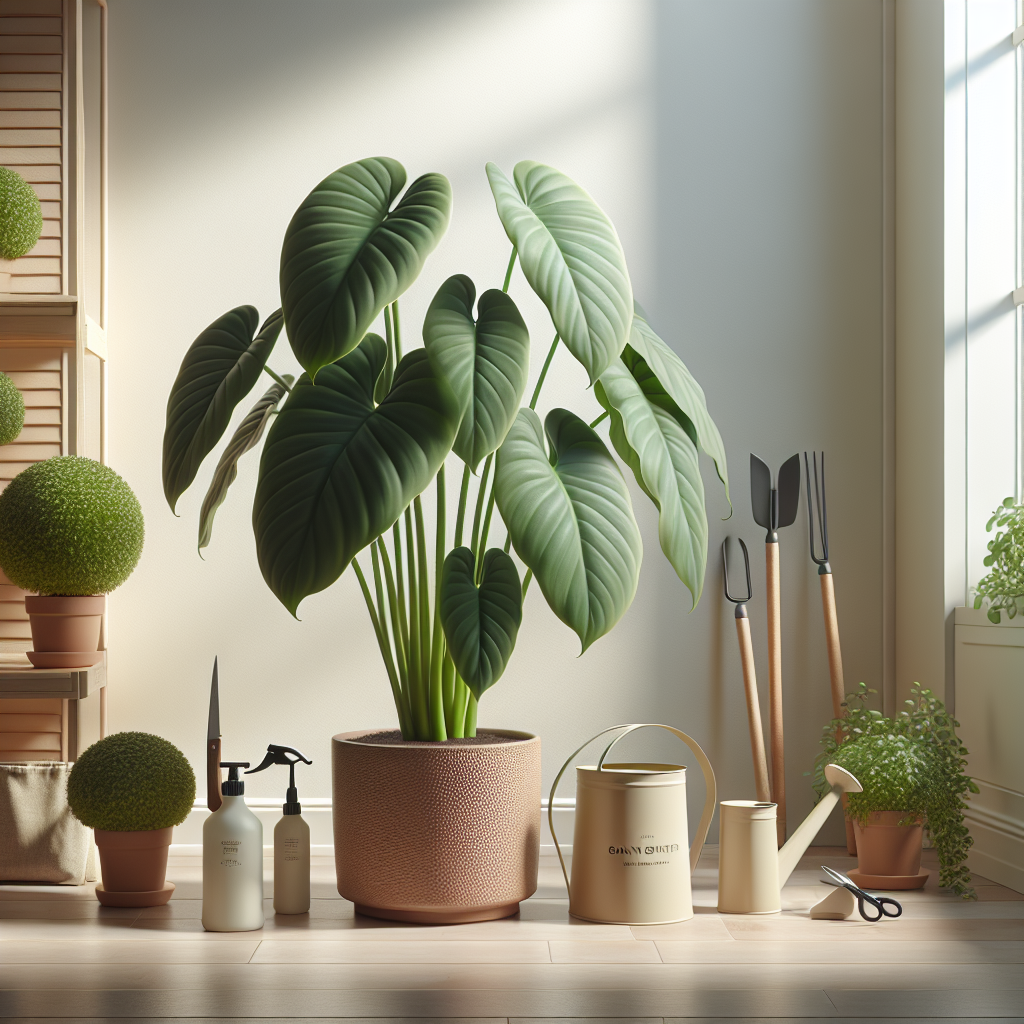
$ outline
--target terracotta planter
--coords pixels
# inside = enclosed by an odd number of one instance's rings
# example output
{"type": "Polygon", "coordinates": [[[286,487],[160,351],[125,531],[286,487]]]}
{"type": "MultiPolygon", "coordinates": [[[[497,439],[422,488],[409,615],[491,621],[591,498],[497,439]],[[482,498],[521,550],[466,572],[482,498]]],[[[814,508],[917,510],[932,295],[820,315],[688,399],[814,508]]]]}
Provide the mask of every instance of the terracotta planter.
{"type": "Polygon", "coordinates": [[[854,821],[857,846],[858,870],[862,875],[903,876],[916,876],[920,872],[922,852],[923,823],[900,825],[899,822],[907,818],[907,813],[898,811],[872,812],[866,826],[854,821]]]}
{"type": "Polygon", "coordinates": [[[383,735],[365,730],[333,737],[333,801],[335,854],[339,894],[355,903],[357,912],[376,917],[419,923],[460,923],[495,919],[516,914],[520,902],[536,892],[540,841],[541,739],[526,733],[501,730],[481,730],[481,738],[494,737],[495,742],[367,742],[365,738],[383,735]]]}
{"type": "MultiPolygon", "coordinates": [[[[30,595],[25,597],[25,608],[29,616],[34,652],[96,652],[99,646],[100,628],[105,605],[105,596],[46,596],[30,595]]],[[[94,660],[82,659],[84,665],[93,664],[94,660]]]]}
{"type": "Polygon", "coordinates": [[[97,887],[97,896],[103,905],[141,907],[165,904],[174,890],[174,885],[165,881],[168,853],[173,831],[173,826],[157,830],[120,832],[95,829],[94,834],[100,857],[102,885],[97,887]]]}

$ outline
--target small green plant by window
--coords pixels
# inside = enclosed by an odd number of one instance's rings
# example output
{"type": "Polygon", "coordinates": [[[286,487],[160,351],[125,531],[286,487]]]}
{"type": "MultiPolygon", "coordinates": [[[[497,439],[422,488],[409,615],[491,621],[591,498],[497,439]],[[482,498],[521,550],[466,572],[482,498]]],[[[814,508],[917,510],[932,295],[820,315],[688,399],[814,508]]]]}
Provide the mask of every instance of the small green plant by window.
{"type": "Polygon", "coordinates": [[[861,783],[865,791],[849,796],[848,811],[861,824],[875,811],[904,811],[906,825],[922,819],[939,855],[940,884],[965,899],[976,899],[965,860],[973,841],[964,823],[965,794],[979,789],[964,772],[966,751],[955,731],[959,724],[932,693],[915,682],[905,709],[892,719],[867,706],[873,690],[860,683],[857,691],[847,695],[847,716],[831,721],[823,730],[822,751],[815,763],[814,786],[820,797],[831,788],[823,775],[826,764],[835,763],[851,772],[861,783]]]}
{"type": "Polygon", "coordinates": [[[1014,497],[1007,497],[987,523],[986,531],[991,532],[994,527],[998,527],[995,537],[988,543],[988,553],[983,564],[991,570],[978,584],[975,590],[974,608],[980,609],[988,602],[987,617],[994,623],[999,624],[1003,610],[1011,620],[1019,613],[1024,613],[1024,503],[1015,503],[1014,497]]]}
{"type": "Polygon", "coordinates": [[[15,260],[27,254],[36,245],[42,230],[42,218],[40,201],[31,186],[17,172],[0,166],[0,260],[15,260]]]}
{"type": "Polygon", "coordinates": [[[20,434],[24,424],[25,407],[23,398],[18,388],[7,374],[0,372],[0,445],[11,444],[20,434]]]}

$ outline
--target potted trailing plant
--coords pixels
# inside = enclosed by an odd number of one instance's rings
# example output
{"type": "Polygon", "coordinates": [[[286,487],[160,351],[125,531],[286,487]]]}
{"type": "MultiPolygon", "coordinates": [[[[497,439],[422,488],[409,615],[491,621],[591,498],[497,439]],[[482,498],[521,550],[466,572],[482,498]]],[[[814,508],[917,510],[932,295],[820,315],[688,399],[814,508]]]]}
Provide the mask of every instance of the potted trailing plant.
{"type": "Polygon", "coordinates": [[[987,546],[989,552],[983,564],[991,570],[978,584],[975,590],[974,609],[979,610],[987,604],[987,616],[991,622],[998,625],[1004,610],[1011,621],[1019,613],[1024,613],[1024,503],[1015,503],[1013,497],[1007,497],[985,525],[987,533],[997,527],[997,532],[987,546]]]}
{"type": "Polygon", "coordinates": [[[340,892],[366,913],[419,921],[477,920],[511,914],[536,887],[540,794],[540,740],[524,733],[477,729],[478,701],[503,675],[515,647],[525,593],[534,577],[553,612],[578,635],[583,652],[614,627],[635,597],[642,543],[622,471],[596,428],[604,420],[613,447],[658,508],[661,547],[696,602],[703,584],[708,531],[697,451],[709,453],[727,482],[724,446],[696,381],[635,305],[624,255],[611,221],[583,189],[556,169],[528,161],[516,165],[513,183],[492,163],[486,169],[499,219],[513,247],[503,285],[482,291],[461,273],[440,283],[422,324],[423,348],[408,348],[397,304],[448,227],[451,197],[448,180],[426,173],[404,190],[406,171],[396,160],[374,157],[344,166],[322,180],[299,207],[286,230],[280,261],[281,307],[262,324],[251,305],[230,310],[202,332],[188,350],[169,396],[163,451],[163,489],[172,509],[228,426],[232,411],[265,371],[275,381],[238,427],[222,453],[200,513],[199,548],[209,543],[214,514],[226,495],[241,454],[255,446],[273,418],[262,453],[252,515],[259,564],[267,585],[293,615],[303,599],[332,585],[350,565],[358,579],[394,698],[400,730],[339,735],[333,741],[335,844],[340,892]],[[561,343],[582,363],[606,412],[589,424],[568,409],[553,408],[542,421],[536,410],[552,357],[561,343]],[[555,332],[528,404],[523,406],[530,363],[531,338],[509,287],[515,261],[550,314],[555,332]],[[266,363],[282,329],[305,372],[297,382],[276,373],[266,363]],[[450,489],[445,472],[450,452],[462,462],[461,482],[450,489]],[[435,511],[431,530],[424,495],[432,487],[435,511]],[[383,313],[383,336],[369,330],[383,313]],[[527,568],[523,579],[511,550],[527,568]]]}
{"type": "Polygon", "coordinates": [[[31,466],[19,473],[0,495],[0,566],[13,585],[32,593],[25,600],[31,626],[34,650],[27,655],[36,667],[67,668],[93,665],[101,658],[98,649],[105,594],[122,585],[137,565],[144,542],[144,522],[140,504],[128,484],[113,470],[93,460],[77,456],[58,456],[31,466]]]}
{"type": "Polygon", "coordinates": [[[144,907],[162,905],[170,898],[175,886],[165,881],[167,857],[174,826],[185,820],[195,799],[196,786],[194,773],[182,752],[164,738],[140,732],[122,732],[107,737],[88,747],[75,764],[68,779],[67,800],[73,815],[86,826],[93,828],[101,862],[102,885],[97,887],[98,901],[107,906],[144,907]]]}
{"type": "Polygon", "coordinates": [[[41,204],[34,190],[17,172],[5,167],[0,167],[0,292],[10,291],[12,262],[25,255],[34,247],[40,236],[42,229],[41,204]]]}
{"type": "Polygon", "coordinates": [[[955,731],[960,724],[948,714],[942,702],[915,682],[904,710],[891,719],[867,707],[870,691],[862,682],[857,691],[847,696],[847,715],[826,725],[815,767],[815,788],[821,796],[829,789],[823,773],[826,764],[835,763],[851,772],[862,784],[863,792],[849,795],[848,810],[856,831],[859,876],[863,884],[879,888],[917,888],[925,883],[928,874],[920,870],[923,831],[928,830],[940,860],[940,884],[966,899],[976,898],[965,861],[973,841],[964,823],[965,793],[979,790],[964,772],[966,751],[955,731]]]}

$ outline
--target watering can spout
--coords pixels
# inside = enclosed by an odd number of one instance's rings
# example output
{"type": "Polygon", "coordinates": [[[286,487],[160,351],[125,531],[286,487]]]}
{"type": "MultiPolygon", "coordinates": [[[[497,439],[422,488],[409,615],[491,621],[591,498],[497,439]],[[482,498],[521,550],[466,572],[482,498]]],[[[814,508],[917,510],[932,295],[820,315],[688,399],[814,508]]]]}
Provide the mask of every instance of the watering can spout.
{"type": "Polygon", "coordinates": [[[828,764],[823,771],[832,788],[819,802],[778,852],[778,869],[780,890],[786,883],[803,855],[844,793],[855,793],[862,792],[863,788],[859,782],[850,772],[835,764],[828,764]]]}

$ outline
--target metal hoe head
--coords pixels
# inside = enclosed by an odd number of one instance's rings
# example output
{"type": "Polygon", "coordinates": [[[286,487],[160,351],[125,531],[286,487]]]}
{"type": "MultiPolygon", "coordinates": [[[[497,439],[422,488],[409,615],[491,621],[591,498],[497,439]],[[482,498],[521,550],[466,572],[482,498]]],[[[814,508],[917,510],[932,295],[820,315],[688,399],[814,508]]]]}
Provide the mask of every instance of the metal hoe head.
{"type": "Polygon", "coordinates": [[[727,536],[722,545],[723,571],[723,580],[724,594],[727,600],[737,605],[736,618],[742,618],[746,616],[745,605],[752,597],[752,588],[750,570],[750,563],[748,550],[742,538],[738,539],[742,550],[745,565],[746,587],[746,596],[738,597],[732,595],[729,588],[729,575],[727,549],[729,539],[727,536]]]}
{"type": "Polygon", "coordinates": [[[819,483],[817,452],[812,453],[814,485],[814,500],[812,504],[811,483],[812,466],[805,451],[804,458],[807,494],[809,535],[811,559],[819,566],[819,574],[827,574],[831,572],[828,560],[829,556],[826,497],[825,489],[825,459],[824,452],[821,453],[821,474],[819,483]],[[818,535],[822,552],[820,559],[816,553],[815,520],[817,520],[818,535]]]}

